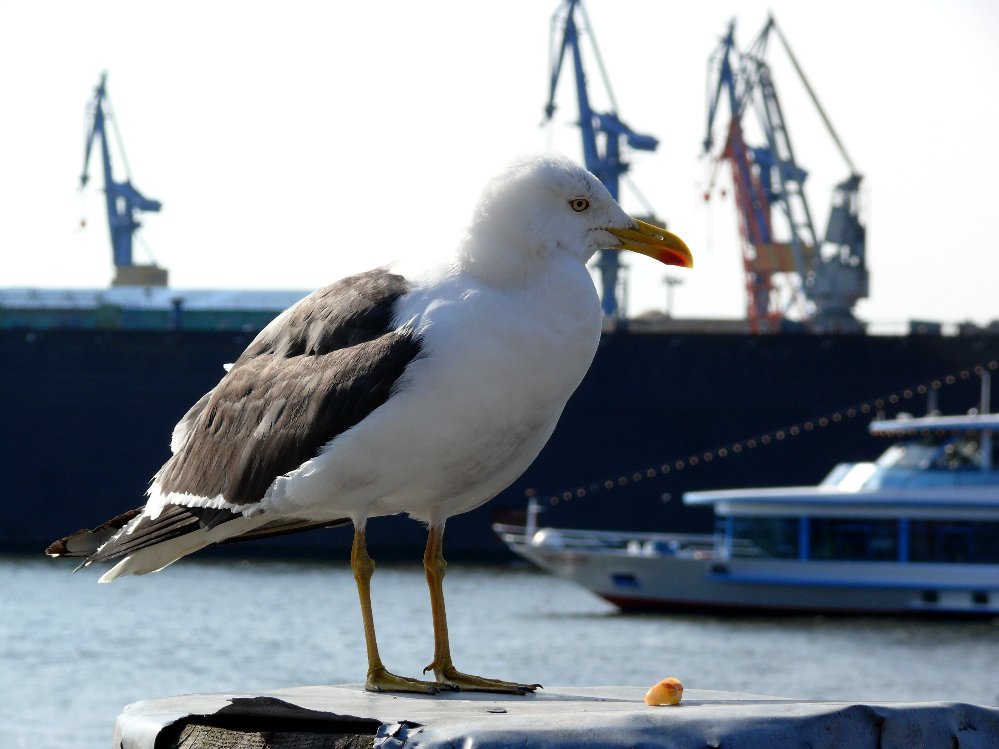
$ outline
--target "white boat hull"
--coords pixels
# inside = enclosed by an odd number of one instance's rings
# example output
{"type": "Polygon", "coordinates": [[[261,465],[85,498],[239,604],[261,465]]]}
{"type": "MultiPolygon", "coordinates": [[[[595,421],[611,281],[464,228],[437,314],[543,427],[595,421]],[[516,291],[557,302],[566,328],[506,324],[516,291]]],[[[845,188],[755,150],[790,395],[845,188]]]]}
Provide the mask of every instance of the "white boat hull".
{"type": "Polygon", "coordinates": [[[707,552],[684,555],[629,553],[627,549],[597,550],[528,543],[526,537],[500,533],[515,552],[545,570],[579,584],[624,610],[643,610],[764,613],[768,612],[879,615],[920,615],[990,617],[999,616],[999,565],[922,564],[882,562],[807,561],[764,558],[719,560],[707,552]]]}

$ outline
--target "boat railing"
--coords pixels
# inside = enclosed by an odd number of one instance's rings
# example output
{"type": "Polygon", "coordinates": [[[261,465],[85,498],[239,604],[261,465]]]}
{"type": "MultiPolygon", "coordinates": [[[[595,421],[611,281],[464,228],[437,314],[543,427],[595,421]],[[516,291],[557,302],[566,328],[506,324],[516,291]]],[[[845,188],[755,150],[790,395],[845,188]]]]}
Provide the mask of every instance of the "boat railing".
{"type": "MultiPolygon", "coordinates": [[[[493,529],[503,542],[512,548],[546,548],[592,554],[626,554],[632,556],[676,556],[700,558],[717,556],[721,540],[720,536],[713,534],[671,534],[665,533],[588,530],[542,527],[532,532],[525,526],[494,524],[493,529]]],[[[733,539],[730,546],[726,546],[727,556],[759,556],[763,553],[751,542],[741,539],[733,539]]]]}

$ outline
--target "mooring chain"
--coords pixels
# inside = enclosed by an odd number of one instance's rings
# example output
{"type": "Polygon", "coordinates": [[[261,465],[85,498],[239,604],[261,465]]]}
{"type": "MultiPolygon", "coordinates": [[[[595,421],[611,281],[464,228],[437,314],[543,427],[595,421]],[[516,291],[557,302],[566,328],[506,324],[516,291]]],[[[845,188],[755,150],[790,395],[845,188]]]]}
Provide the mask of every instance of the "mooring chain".
{"type": "MultiPolygon", "coordinates": [[[[999,360],[993,359],[984,364],[980,364],[895,392],[838,410],[830,414],[802,421],[720,447],[662,463],[564,491],[548,496],[548,503],[553,506],[577,498],[584,498],[602,491],[608,491],[647,479],[653,479],[712,463],[717,459],[723,459],[789,439],[814,432],[859,416],[882,411],[886,405],[894,405],[919,395],[925,395],[931,390],[937,391],[960,381],[966,381],[974,374],[980,376],[986,372],[999,369],[999,360]]],[[[536,489],[528,488],[524,493],[527,498],[540,498],[536,489]]]]}

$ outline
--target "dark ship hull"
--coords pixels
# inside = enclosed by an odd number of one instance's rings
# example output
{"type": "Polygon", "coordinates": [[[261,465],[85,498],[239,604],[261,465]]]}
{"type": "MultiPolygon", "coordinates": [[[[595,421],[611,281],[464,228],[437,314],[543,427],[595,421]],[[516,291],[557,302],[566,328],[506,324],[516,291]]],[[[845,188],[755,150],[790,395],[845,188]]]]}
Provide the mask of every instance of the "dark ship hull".
{"type": "MultiPolygon", "coordinates": [[[[959,414],[978,403],[980,385],[973,368],[999,358],[999,338],[992,336],[848,336],[627,333],[605,334],[591,372],[570,402],[549,445],[523,477],[484,508],[449,520],[446,550],[454,558],[499,558],[508,553],[489,530],[493,519],[515,520],[532,489],[547,511],[541,522],[566,527],[691,531],[710,531],[710,516],[681,504],[686,490],[818,482],[838,461],[872,459],[883,449],[865,430],[877,410],[925,412],[927,395],[916,388],[939,378],[939,409],[959,414]]],[[[167,457],[170,431],[187,407],[217,382],[225,362],[233,361],[252,338],[251,333],[201,331],[0,329],[0,384],[3,424],[0,434],[0,482],[4,510],[0,527],[0,552],[40,552],[50,540],[142,504],[150,478],[167,457]]],[[[350,532],[341,528],[228,547],[242,554],[347,555],[350,532]]],[[[426,536],[418,523],[399,517],[373,521],[369,535],[373,555],[418,557],[426,536]]]]}

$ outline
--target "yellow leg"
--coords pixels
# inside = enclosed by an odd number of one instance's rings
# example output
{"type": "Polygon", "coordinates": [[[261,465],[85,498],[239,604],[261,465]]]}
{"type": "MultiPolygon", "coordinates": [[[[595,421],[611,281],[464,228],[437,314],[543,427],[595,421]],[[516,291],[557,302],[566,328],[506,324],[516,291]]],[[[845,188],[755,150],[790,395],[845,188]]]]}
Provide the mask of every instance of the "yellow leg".
{"type": "Polygon", "coordinates": [[[355,530],[351,555],[351,565],[357,586],[360,602],[368,663],[368,669],[365,688],[369,691],[379,692],[384,691],[416,692],[430,694],[437,694],[442,687],[430,682],[398,676],[387,671],[379,656],[374,625],[370,595],[370,581],[375,568],[375,563],[367,553],[364,530],[355,530]]]}
{"type": "Polygon", "coordinates": [[[430,529],[424,560],[424,565],[430,594],[435,642],[434,661],[424,669],[424,673],[432,669],[441,688],[456,688],[467,691],[525,694],[539,688],[539,684],[524,684],[480,677],[464,674],[456,670],[452,662],[449,643],[443,589],[443,581],[447,565],[442,553],[443,526],[435,526],[430,529]]]}

